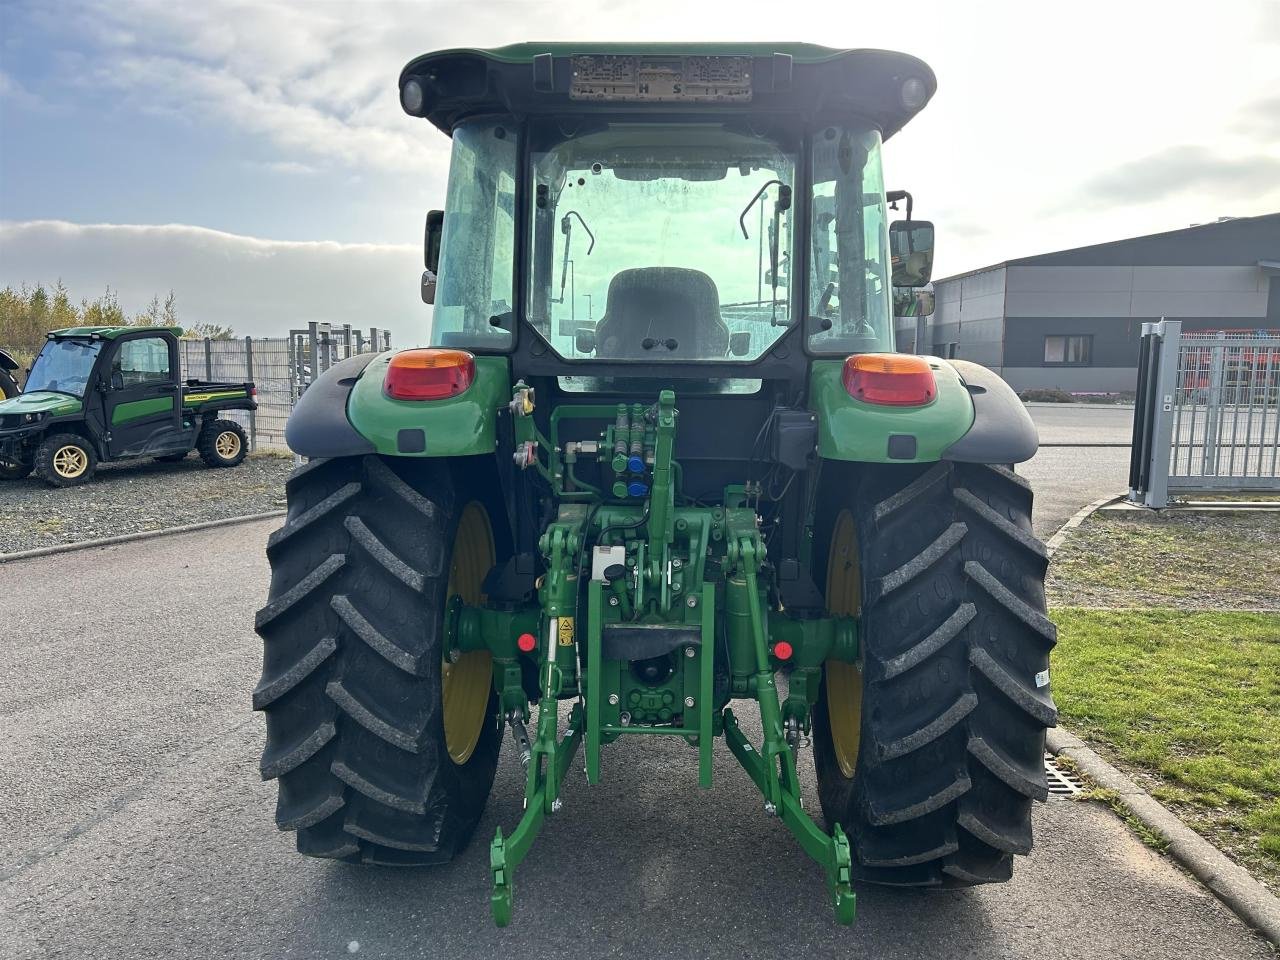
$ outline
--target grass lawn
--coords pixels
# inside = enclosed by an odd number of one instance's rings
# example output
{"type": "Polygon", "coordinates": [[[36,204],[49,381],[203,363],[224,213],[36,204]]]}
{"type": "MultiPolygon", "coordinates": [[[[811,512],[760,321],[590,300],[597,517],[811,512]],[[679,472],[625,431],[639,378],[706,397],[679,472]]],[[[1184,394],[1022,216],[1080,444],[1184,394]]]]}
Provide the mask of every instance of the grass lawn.
{"type": "Polygon", "coordinates": [[[1050,606],[1109,607],[1154,606],[1199,609],[1250,608],[1280,608],[1280,512],[1151,515],[1100,511],[1070,535],[1055,554],[1047,587],[1050,606]]]}
{"type": "Polygon", "coordinates": [[[1061,633],[1053,658],[1053,691],[1065,726],[1089,740],[1143,782],[1154,796],[1275,890],[1280,890],[1280,615],[1240,612],[1161,610],[1096,610],[1065,608],[1052,611],[1061,633]]]}

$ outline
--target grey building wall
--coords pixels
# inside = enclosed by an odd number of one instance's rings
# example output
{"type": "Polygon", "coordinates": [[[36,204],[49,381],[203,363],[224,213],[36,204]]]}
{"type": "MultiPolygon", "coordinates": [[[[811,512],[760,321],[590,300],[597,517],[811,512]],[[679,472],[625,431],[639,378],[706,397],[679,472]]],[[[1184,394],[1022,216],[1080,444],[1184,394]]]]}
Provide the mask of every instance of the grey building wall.
{"type": "Polygon", "coordinates": [[[1078,392],[1128,391],[1134,389],[1141,323],[1166,318],[1183,320],[1184,330],[1280,329],[1280,271],[1258,265],[1260,261],[1280,261],[1280,214],[1219,223],[1017,260],[934,283],[939,306],[929,330],[934,352],[945,354],[945,343],[958,342],[956,354],[995,367],[1016,389],[1055,388],[1078,392]],[[1045,363],[1045,337],[1056,335],[1091,336],[1090,363],[1082,365],[1045,363]]]}
{"type": "Polygon", "coordinates": [[[947,344],[955,344],[954,356],[998,369],[1001,364],[1001,345],[1003,336],[1006,269],[1001,266],[935,284],[936,309],[929,322],[929,338],[935,354],[947,356],[947,344]]]}

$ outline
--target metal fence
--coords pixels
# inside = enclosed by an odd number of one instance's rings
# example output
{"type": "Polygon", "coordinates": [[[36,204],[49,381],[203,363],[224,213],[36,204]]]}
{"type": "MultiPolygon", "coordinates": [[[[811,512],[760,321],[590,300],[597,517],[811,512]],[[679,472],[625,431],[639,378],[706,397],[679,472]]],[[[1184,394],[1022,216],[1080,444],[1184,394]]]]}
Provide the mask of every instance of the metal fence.
{"type": "Polygon", "coordinates": [[[249,435],[251,449],[287,449],[284,438],[285,424],[294,404],[314,378],[339,361],[360,353],[390,348],[390,332],[371,328],[367,333],[344,324],[341,328],[312,322],[307,328],[292,330],[288,337],[220,340],[181,340],[180,349],[183,377],[220,381],[253,381],[257,388],[258,409],[254,411],[228,411],[222,415],[240,423],[249,435]]]}
{"type": "Polygon", "coordinates": [[[1280,336],[1261,332],[1230,331],[1182,334],[1180,321],[1143,324],[1130,472],[1130,499],[1152,507],[1166,507],[1169,494],[1218,491],[1280,490],[1280,336]]]}

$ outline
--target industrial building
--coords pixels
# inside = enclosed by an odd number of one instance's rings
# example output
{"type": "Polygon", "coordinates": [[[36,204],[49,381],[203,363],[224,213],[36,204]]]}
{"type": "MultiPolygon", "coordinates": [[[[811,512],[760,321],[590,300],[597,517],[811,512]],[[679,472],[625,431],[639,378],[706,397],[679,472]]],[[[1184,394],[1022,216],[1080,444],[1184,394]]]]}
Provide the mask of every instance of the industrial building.
{"type": "Polygon", "coordinates": [[[1173,231],[1022,258],[935,281],[936,310],[917,334],[917,318],[898,318],[898,349],[911,350],[920,338],[920,352],[975,361],[996,370],[1019,391],[1042,388],[1078,393],[1106,393],[1134,391],[1141,323],[1165,318],[1182,320],[1184,331],[1280,332],[1280,213],[1254,217],[1233,218],[1173,231]]]}

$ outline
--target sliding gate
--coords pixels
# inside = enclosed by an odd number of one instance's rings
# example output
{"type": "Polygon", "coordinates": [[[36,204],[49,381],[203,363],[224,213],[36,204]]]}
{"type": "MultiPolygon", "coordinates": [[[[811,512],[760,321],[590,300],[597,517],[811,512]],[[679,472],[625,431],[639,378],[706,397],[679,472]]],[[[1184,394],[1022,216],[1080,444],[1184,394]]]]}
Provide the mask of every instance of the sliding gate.
{"type": "Polygon", "coordinates": [[[1167,507],[1170,495],[1217,492],[1280,491],[1280,335],[1262,332],[1182,332],[1180,320],[1143,324],[1141,340],[1129,483],[1129,499],[1153,507],[1167,507]]]}

